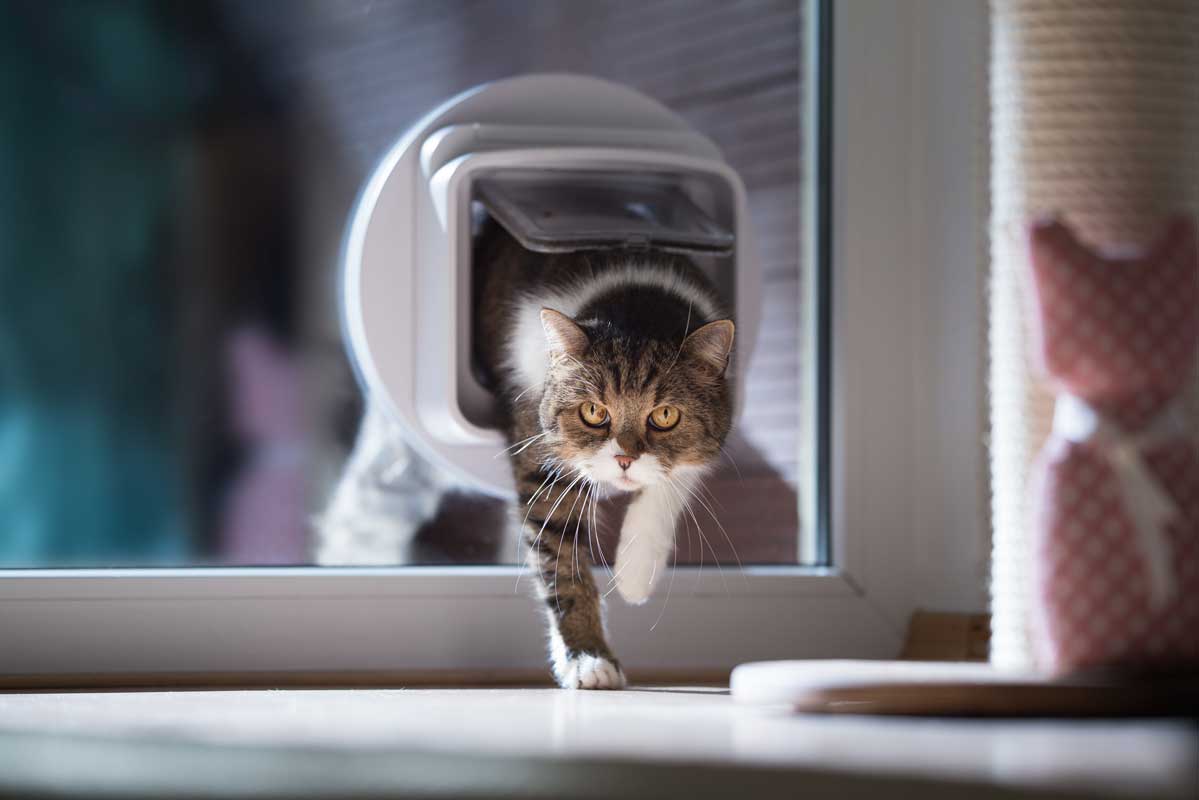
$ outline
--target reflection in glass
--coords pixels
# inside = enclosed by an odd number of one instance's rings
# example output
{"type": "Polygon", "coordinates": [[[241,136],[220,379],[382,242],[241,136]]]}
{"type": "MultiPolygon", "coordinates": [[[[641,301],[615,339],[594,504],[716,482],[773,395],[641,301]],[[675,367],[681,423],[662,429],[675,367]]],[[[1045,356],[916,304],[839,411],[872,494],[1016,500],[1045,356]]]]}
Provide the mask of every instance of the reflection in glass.
{"type": "Polygon", "coordinates": [[[508,563],[517,559],[503,503],[459,492],[404,444],[385,418],[367,413],[340,345],[335,273],[342,228],[361,182],[392,141],[420,115],[462,89],[494,78],[531,71],[574,71],[620,81],[659,99],[717,142],[747,184],[765,281],[762,329],[747,384],[744,413],[720,470],[708,483],[712,512],[695,509],[708,543],[679,529],[678,563],[797,563],[806,549],[798,497],[804,442],[806,276],[800,262],[802,22],[798,3],[641,1],[575,5],[542,0],[317,3],[292,6],[243,2],[3,3],[0,54],[0,567],[329,563],[508,563]],[[337,503],[352,503],[364,529],[334,542],[313,534],[337,503]],[[347,497],[330,496],[348,456],[367,466],[347,497]]]}

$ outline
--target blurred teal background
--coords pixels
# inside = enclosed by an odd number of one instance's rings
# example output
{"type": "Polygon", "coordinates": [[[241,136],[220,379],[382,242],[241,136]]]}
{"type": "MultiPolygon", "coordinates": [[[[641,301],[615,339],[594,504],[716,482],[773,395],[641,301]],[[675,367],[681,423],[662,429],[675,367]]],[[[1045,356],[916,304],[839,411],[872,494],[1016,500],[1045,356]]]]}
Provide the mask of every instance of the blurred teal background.
{"type": "MultiPolygon", "coordinates": [[[[121,2],[2,2],[0,32],[0,566],[110,565],[183,563],[206,556],[201,524],[220,491],[197,491],[189,484],[197,468],[180,412],[187,403],[189,350],[185,333],[189,298],[184,237],[206,135],[236,108],[245,85],[205,3],[121,2]]],[[[218,439],[227,432],[212,429],[205,434],[218,439]]]]}

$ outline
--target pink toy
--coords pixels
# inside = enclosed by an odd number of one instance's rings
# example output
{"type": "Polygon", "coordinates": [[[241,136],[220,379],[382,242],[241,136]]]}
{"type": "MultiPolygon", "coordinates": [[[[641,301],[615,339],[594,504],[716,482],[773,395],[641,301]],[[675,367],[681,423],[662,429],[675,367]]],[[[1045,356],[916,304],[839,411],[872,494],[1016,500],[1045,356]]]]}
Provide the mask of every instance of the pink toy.
{"type": "Polygon", "coordinates": [[[243,565],[298,564],[308,561],[306,546],[305,489],[299,370],[292,355],[264,330],[253,326],[239,328],[231,335],[228,352],[232,389],[230,403],[236,433],[247,449],[247,461],[233,481],[225,504],[222,537],[222,558],[228,563],[243,565]]]}
{"type": "Polygon", "coordinates": [[[1199,268],[1194,227],[1189,220],[1176,220],[1157,244],[1138,257],[1112,258],[1093,253],[1060,221],[1034,225],[1030,236],[1039,332],[1039,355],[1058,392],[1053,430],[1035,474],[1036,530],[1034,628],[1039,662],[1054,674],[1095,667],[1168,668],[1199,665],[1199,466],[1194,423],[1183,409],[1182,394],[1190,383],[1199,337],[1199,268]]]}

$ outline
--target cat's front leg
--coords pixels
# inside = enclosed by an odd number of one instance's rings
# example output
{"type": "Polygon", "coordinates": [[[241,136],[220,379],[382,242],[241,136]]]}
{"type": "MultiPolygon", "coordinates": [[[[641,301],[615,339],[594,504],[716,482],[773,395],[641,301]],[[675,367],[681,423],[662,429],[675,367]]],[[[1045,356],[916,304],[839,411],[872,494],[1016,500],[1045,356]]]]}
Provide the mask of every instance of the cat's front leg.
{"type": "Polygon", "coordinates": [[[587,546],[591,533],[586,520],[589,499],[576,484],[564,490],[551,488],[535,495],[531,503],[523,485],[524,505],[529,509],[525,524],[525,535],[530,546],[529,556],[550,627],[551,660],[555,678],[564,689],[622,689],[626,678],[605,640],[602,601],[592,575],[587,546]]]}
{"type": "Polygon", "coordinates": [[[654,587],[667,568],[674,545],[674,535],[677,519],[697,480],[697,476],[685,475],[662,481],[642,489],[629,507],[622,525],[615,563],[614,582],[621,597],[631,604],[640,605],[647,601],[654,587]]]}

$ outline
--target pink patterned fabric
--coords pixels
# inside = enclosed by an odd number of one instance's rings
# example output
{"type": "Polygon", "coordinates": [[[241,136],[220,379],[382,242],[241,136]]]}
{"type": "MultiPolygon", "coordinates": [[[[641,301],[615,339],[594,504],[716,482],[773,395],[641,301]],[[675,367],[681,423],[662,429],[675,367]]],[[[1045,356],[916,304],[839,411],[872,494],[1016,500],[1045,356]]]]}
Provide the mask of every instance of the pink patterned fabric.
{"type": "Polygon", "coordinates": [[[1103,257],[1085,247],[1059,222],[1034,225],[1031,235],[1033,282],[1039,318],[1039,357],[1060,394],[1054,433],[1040,457],[1034,484],[1037,511],[1035,634],[1039,661],[1054,674],[1101,666],[1141,668],[1199,664],[1199,464],[1193,419],[1187,420],[1178,407],[1199,347],[1199,266],[1194,227],[1189,220],[1177,220],[1155,246],[1136,258],[1103,257]],[[1146,522],[1137,500],[1156,493],[1171,510],[1163,524],[1146,522]],[[1061,413],[1080,410],[1100,431],[1094,435],[1071,433],[1079,416],[1061,413]],[[1134,477],[1152,484],[1151,491],[1137,492],[1134,477]]]}

